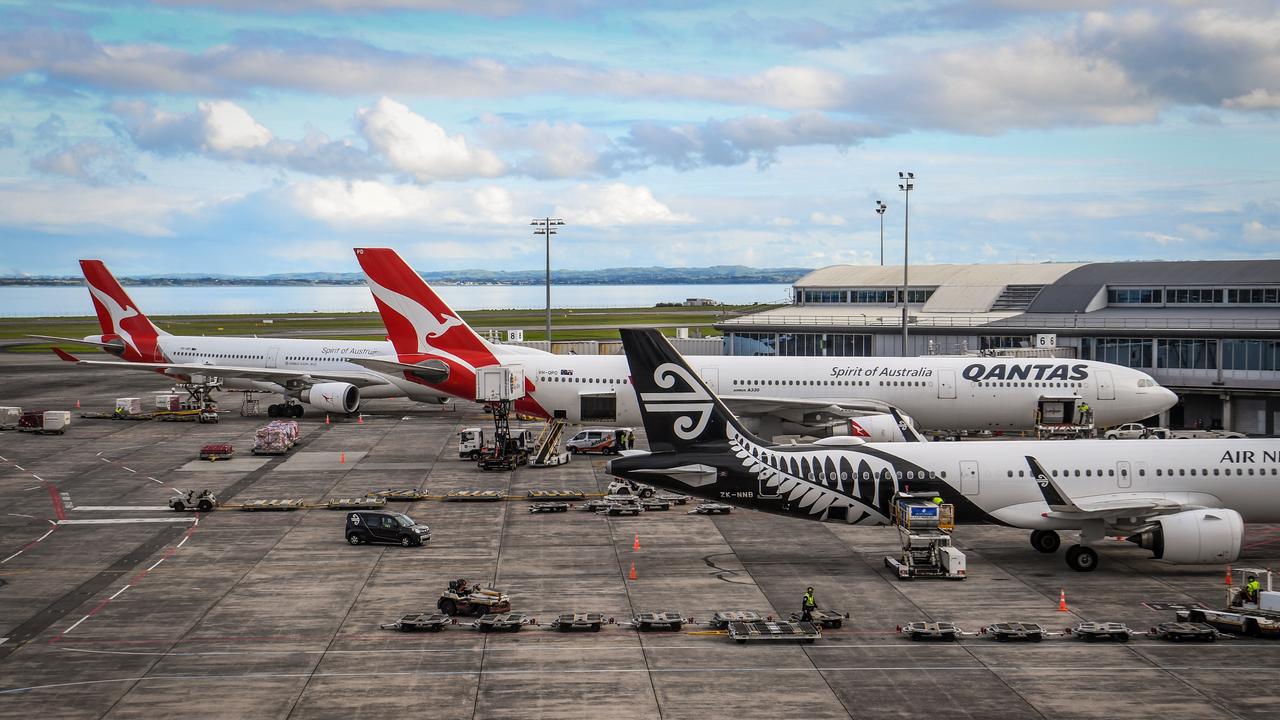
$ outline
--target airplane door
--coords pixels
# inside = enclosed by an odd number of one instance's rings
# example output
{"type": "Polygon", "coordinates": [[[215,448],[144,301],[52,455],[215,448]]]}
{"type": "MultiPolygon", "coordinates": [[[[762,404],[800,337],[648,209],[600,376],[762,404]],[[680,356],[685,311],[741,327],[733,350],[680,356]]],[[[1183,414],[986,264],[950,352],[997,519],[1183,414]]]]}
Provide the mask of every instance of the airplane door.
{"type": "Polygon", "coordinates": [[[977,461],[961,461],[960,465],[961,485],[961,493],[967,496],[978,495],[980,491],[979,467],[977,461]]]}
{"type": "Polygon", "coordinates": [[[938,380],[938,399],[956,399],[955,374],[954,370],[946,369],[939,371],[938,380]]]}
{"type": "Polygon", "coordinates": [[[1126,461],[1119,461],[1116,468],[1117,472],[1117,483],[1119,488],[1129,488],[1132,486],[1131,467],[1130,462],[1126,461]]]}
{"type": "Polygon", "coordinates": [[[1115,390],[1112,376],[1110,371],[1102,370],[1095,370],[1095,377],[1098,400],[1115,400],[1115,390]]]}
{"type": "Polygon", "coordinates": [[[265,354],[266,362],[265,367],[270,368],[278,368],[277,361],[279,350],[278,348],[269,348],[265,354]]]}
{"type": "Polygon", "coordinates": [[[713,393],[718,393],[718,368],[703,368],[701,372],[702,379],[713,393]]]}

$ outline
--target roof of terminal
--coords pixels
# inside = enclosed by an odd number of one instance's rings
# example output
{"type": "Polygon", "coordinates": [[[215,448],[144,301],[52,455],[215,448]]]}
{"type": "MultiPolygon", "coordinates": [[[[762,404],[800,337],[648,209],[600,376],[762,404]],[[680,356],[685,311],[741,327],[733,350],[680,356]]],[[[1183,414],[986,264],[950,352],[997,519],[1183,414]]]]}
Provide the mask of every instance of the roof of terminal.
{"type": "Polygon", "coordinates": [[[1256,260],[1242,261],[1231,260],[1227,261],[1189,261],[1096,263],[1078,266],[1044,288],[1028,308],[1028,312],[1084,312],[1103,287],[1211,286],[1274,285],[1280,282],[1280,260],[1256,260]]]}
{"type": "MultiPolygon", "coordinates": [[[[1077,263],[1046,263],[1042,264],[955,264],[910,266],[909,271],[911,286],[1002,287],[1007,284],[1045,284],[1053,282],[1074,270],[1087,266],[1077,263]]],[[[794,283],[795,288],[849,288],[900,287],[902,278],[902,266],[870,266],[836,265],[814,270],[794,283]]]]}

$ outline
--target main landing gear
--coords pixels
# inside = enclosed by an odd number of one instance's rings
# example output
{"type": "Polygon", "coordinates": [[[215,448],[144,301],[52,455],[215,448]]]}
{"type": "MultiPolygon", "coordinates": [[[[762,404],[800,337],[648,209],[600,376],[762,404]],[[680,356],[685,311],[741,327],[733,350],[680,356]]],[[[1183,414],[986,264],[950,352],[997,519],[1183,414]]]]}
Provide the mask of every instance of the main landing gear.
{"type": "Polygon", "coordinates": [[[269,417],[284,417],[301,418],[304,413],[304,407],[300,404],[286,403],[268,405],[267,413],[269,417]]]}
{"type": "MultiPolygon", "coordinates": [[[[1079,572],[1091,572],[1097,568],[1099,560],[1097,552],[1087,545],[1077,544],[1069,547],[1065,555],[1066,563],[1070,568],[1079,572]]],[[[1035,530],[1031,532],[1030,541],[1033,548],[1042,553],[1051,554],[1057,551],[1061,545],[1061,539],[1057,532],[1050,530],[1035,530]]]]}

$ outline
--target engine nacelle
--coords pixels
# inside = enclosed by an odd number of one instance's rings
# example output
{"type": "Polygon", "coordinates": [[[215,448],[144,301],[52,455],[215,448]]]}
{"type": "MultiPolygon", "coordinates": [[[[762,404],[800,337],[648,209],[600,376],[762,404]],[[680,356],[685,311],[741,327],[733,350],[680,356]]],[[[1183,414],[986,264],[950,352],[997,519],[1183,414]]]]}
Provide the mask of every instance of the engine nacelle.
{"type": "Polygon", "coordinates": [[[299,397],[302,401],[310,404],[318,409],[335,413],[353,413],[358,410],[360,403],[360,396],[359,389],[353,384],[338,382],[316,384],[299,392],[299,397]]]}
{"type": "MultiPolygon", "coordinates": [[[[889,414],[872,414],[844,420],[828,426],[824,437],[837,437],[846,436],[860,438],[867,442],[900,442],[906,439],[895,418],[889,414]]],[[[915,423],[910,417],[904,417],[905,421],[914,427],[915,423]]],[[[824,436],[814,432],[808,432],[803,434],[824,436]]]]}
{"type": "Polygon", "coordinates": [[[1156,518],[1157,527],[1127,538],[1141,547],[1152,551],[1154,558],[1177,564],[1213,564],[1233,562],[1240,556],[1243,536],[1243,520],[1238,512],[1228,509],[1191,510],[1156,518]]]}

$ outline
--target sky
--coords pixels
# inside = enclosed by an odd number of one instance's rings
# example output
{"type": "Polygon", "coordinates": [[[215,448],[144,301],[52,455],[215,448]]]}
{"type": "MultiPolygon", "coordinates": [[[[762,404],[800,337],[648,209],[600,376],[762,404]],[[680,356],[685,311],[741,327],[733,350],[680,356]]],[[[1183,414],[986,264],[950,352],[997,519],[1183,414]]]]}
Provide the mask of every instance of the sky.
{"type": "Polygon", "coordinates": [[[879,263],[882,219],[886,264],[901,264],[907,227],[911,264],[1280,257],[1280,3],[1266,1],[950,0],[802,3],[649,0],[135,0],[0,2],[0,274],[75,275],[77,258],[100,257],[119,274],[356,271],[353,246],[396,247],[418,270],[541,268],[545,250],[529,223],[536,217],[562,217],[551,251],[555,268],[739,265],[766,267],[879,263]],[[914,172],[914,190],[899,191],[898,172],[914,172]]]}

